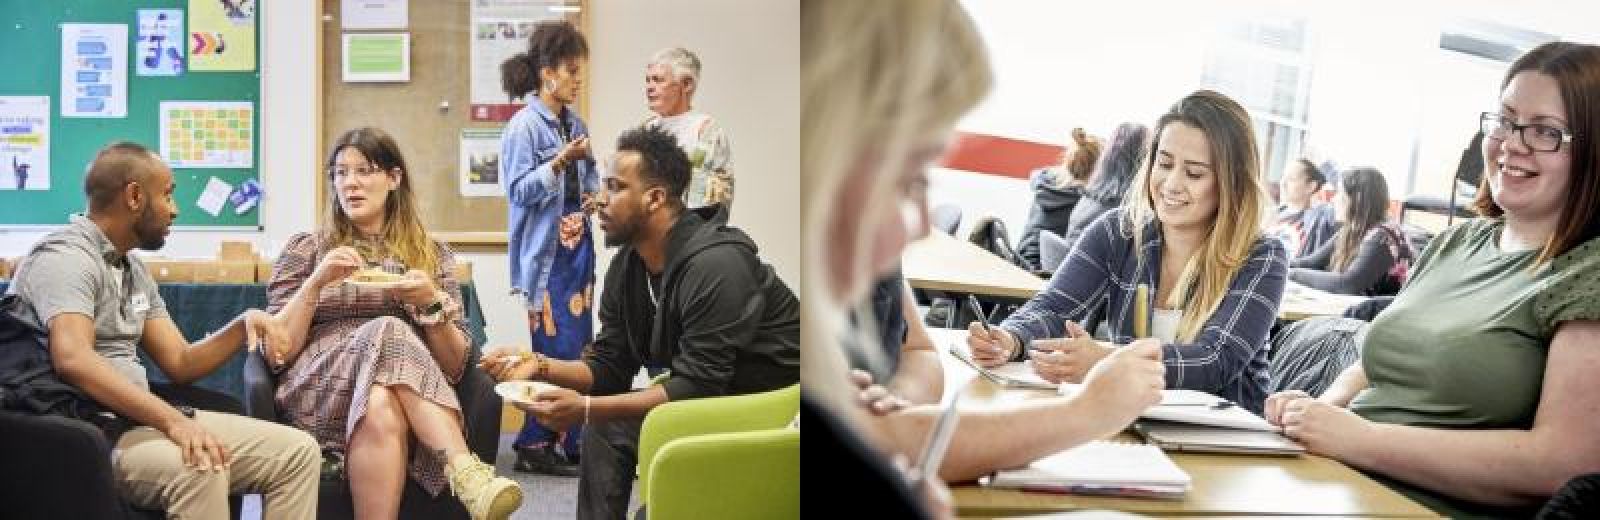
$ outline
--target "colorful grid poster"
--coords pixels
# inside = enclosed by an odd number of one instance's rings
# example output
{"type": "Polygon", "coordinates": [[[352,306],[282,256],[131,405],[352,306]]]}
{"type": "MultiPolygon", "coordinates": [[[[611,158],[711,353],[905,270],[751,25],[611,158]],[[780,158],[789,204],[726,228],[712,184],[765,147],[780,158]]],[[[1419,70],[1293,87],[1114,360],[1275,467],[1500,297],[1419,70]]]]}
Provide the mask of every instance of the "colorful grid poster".
{"type": "Polygon", "coordinates": [[[251,102],[166,101],[160,103],[161,156],[172,168],[253,168],[253,122],[254,108],[251,102]]]}
{"type": "Polygon", "coordinates": [[[256,0],[221,1],[217,0],[190,0],[188,12],[189,51],[190,71],[250,71],[256,69],[256,0]]]}

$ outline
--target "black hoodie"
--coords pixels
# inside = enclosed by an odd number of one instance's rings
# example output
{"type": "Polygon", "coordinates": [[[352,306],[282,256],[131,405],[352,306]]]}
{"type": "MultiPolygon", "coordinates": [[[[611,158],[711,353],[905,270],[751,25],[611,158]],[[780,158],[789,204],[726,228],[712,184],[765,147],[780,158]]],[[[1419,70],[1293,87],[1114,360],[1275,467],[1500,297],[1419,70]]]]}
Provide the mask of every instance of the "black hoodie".
{"type": "Polygon", "coordinates": [[[758,258],[756,245],[744,232],[726,225],[727,213],[722,204],[684,211],[668,233],[664,270],[654,293],[660,300],[659,310],[652,302],[647,269],[632,245],[624,246],[613,259],[605,277],[599,311],[601,329],[585,360],[594,375],[590,395],[611,395],[629,392],[634,376],[645,363],[669,366],[672,374],[663,384],[670,400],[751,393],[784,387],[799,382],[799,301],[772,269],[758,258]]]}
{"type": "Polygon", "coordinates": [[[1083,195],[1083,187],[1076,185],[1058,187],[1057,183],[1063,172],[1048,168],[1042,168],[1033,173],[1030,180],[1030,187],[1034,192],[1034,198],[1022,236],[1018,246],[1018,253],[1023,260],[1024,268],[1036,271],[1041,269],[1041,248],[1039,234],[1040,230],[1049,230],[1059,235],[1065,235],[1073,210],[1083,195]]]}

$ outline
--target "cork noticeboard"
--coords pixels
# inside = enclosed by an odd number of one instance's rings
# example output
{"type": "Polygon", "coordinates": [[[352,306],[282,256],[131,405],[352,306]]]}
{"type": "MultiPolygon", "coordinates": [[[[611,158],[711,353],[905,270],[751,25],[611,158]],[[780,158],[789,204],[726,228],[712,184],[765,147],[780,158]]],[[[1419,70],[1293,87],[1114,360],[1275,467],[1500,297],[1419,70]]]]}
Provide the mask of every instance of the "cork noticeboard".
{"type": "MultiPolygon", "coordinates": [[[[458,182],[461,130],[469,128],[498,129],[505,123],[474,121],[470,118],[471,16],[472,0],[433,0],[409,2],[408,29],[381,31],[348,31],[341,28],[340,0],[321,0],[321,127],[319,131],[320,157],[328,154],[327,146],[345,130],[363,126],[379,127],[393,136],[406,160],[424,226],[439,239],[458,245],[503,246],[506,241],[508,208],[505,197],[463,197],[458,182]],[[410,81],[391,83],[345,83],[341,71],[343,33],[406,32],[410,34],[410,81]]],[[[578,9],[562,15],[580,28],[593,46],[594,39],[586,27],[587,1],[548,0],[531,5],[530,10],[544,9],[541,4],[574,4],[578,9]]],[[[587,85],[578,102],[580,116],[587,116],[587,85]]],[[[328,183],[319,181],[317,193],[320,200],[327,196],[328,183]]],[[[550,15],[530,12],[530,17],[550,15]]]]}

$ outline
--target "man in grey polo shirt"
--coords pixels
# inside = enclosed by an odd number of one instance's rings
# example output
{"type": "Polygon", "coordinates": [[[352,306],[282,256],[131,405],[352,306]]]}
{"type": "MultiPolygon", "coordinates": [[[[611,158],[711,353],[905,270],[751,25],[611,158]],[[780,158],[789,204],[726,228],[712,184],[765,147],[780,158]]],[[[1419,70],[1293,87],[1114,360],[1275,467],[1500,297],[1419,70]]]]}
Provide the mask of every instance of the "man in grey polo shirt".
{"type": "Polygon", "coordinates": [[[58,376],[103,406],[140,425],[114,440],[113,468],[122,495],[137,507],[163,509],[173,518],[228,518],[230,491],[262,492],[266,519],[314,518],[321,457],[313,437],[295,428],[229,414],[200,411],[187,415],[151,394],[136,348],[141,346],[174,383],[188,384],[215,370],[248,341],[280,352],[285,335],[269,314],[252,309],[201,341],[190,346],[169,316],[153,280],[139,260],[127,254],[130,249],[159,250],[177,214],[172,171],[143,145],[117,142],[100,150],[86,174],[84,186],[89,205],[87,216],[73,215],[70,225],[41,239],[21,262],[9,291],[18,295],[17,317],[48,332],[50,356],[58,376]]]}

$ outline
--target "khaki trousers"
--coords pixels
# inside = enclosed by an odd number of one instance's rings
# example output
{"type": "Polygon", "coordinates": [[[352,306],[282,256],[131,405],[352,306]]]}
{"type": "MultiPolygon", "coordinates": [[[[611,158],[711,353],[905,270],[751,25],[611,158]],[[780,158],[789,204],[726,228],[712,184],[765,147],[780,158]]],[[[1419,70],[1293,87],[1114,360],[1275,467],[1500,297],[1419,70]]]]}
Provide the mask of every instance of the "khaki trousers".
{"type": "Polygon", "coordinates": [[[315,518],[321,461],[320,448],[310,435],[292,427],[236,415],[199,410],[194,418],[224,446],[231,462],[227,469],[216,471],[199,471],[185,466],[179,448],[158,430],[148,427],[134,428],[122,435],[112,453],[115,476],[123,497],[139,508],[164,510],[174,520],[231,518],[227,497],[234,493],[259,493],[263,495],[263,516],[266,520],[315,518]]]}

